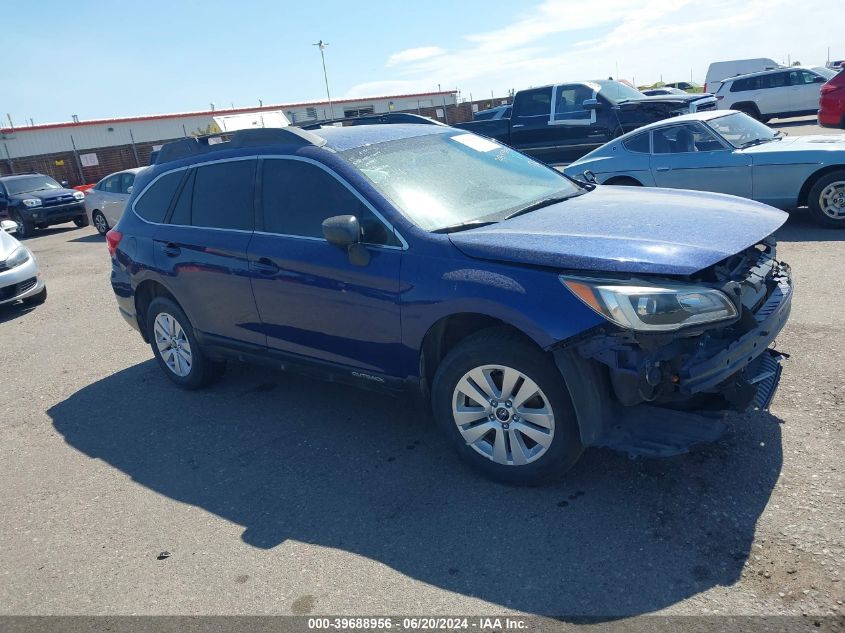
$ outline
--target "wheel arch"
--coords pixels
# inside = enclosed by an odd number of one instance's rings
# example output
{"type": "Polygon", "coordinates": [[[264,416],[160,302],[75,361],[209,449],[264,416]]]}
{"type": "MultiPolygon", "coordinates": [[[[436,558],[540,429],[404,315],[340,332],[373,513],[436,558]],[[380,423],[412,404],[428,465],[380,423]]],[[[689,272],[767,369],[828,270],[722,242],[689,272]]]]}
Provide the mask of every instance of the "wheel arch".
{"type": "Polygon", "coordinates": [[[429,394],[437,368],[448,353],[462,341],[471,335],[486,329],[504,327],[516,333],[541,350],[544,349],[530,335],[518,327],[490,315],[477,312],[459,312],[444,316],[430,326],[423,338],[419,354],[419,365],[420,385],[425,395],[429,394]]]}
{"type": "Polygon", "coordinates": [[[845,170],[845,164],[839,164],[837,165],[828,165],[817,170],[807,177],[801,188],[797,201],[797,206],[806,206],[809,202],[809,193],[812,188],[819,179],[830,173],[845,170]]]}
{"type": "Polygon", "coordinates": [[[184,312],[184,307],[167,287],[158,280],[150,279],[145,279],[139,283],[134,292],[134,301],[136,313],[136,319],[138,323],[141,335],[145,342],[149,343],[147,332],[147,328],[146,319],[149,306],[155,298],[164,297],[174,301],[184,312]]]}
{"type": "Polygon", "coordinates": [[[618,175],[607,179],[603,184],[606,185],[623,185],[627,183],[632,186],[645,186],[639,179],[629,175],[618,175]]]}

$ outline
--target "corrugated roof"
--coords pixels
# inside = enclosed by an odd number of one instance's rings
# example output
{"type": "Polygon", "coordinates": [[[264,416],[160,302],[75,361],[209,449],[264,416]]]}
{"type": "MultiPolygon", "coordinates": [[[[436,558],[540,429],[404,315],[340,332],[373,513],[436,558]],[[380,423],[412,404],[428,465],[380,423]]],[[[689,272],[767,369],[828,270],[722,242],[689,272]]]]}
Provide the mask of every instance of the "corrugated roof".
{"type": "MultiPolygon", "coordinates": [[[[72,128],[113,123],[121,123],[201,116],[208,116],[269,111],[295,107],[305,107],[319,105],[327,105],[329,101],[312,101],[305,102],[269,105],[256,107],[248,107],[163,114],[88,120],[76,122],[66,122],[50,123],[10,128],[0,128],[0,133],[17,133],[29,131],[60,128],[72,128]]],[[[333,100],[332,104],[352,103],[373,100],[417,98],[424,97],[454,95],[457,91],[443,91],[437,92],[417,93],[398,95],[375,96],[333,100]]]]}

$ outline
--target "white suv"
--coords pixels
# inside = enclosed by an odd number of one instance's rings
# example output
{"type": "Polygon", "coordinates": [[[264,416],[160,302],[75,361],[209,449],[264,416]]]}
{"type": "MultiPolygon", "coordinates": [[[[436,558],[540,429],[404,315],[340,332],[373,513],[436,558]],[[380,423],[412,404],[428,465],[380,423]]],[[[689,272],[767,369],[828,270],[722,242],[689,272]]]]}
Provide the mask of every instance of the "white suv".
{"type": "Polygon", "coordinates": [[[729,109],[742,111],[765,123],[768,119],[816,114],[818,110],[820,88],[828,79],[822,69],[798,67],[783,67],[736,76],[722,80],[714,92],[718,109],[729,109]]]}

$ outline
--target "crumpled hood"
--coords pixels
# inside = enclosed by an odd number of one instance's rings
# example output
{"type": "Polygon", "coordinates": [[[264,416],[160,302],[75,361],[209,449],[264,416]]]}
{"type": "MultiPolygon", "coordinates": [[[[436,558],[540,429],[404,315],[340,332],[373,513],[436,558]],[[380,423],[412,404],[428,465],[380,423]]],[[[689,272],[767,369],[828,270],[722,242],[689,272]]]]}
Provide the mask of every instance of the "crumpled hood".
{"type": "Polygon", "coordinates": [[[450,234],[451,242],[466,255],[477,258],[549,267],[558,269],[674,275],[689,275],[718,262],[762,240],[783,224],[788,216],[783,212],[763,204],[728,195],[666,189],[600,186],[593,191],[554,205],[486,227],[450,234]]]}

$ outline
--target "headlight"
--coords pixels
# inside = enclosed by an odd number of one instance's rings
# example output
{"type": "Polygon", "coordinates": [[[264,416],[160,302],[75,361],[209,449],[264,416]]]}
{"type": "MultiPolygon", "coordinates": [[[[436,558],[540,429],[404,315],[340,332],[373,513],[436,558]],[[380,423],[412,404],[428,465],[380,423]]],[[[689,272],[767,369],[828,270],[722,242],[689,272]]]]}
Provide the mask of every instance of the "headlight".
{"type": "Polygon", "coordinates": [[[77,191],[73,193],[73,197],[77,200],[82,200],[85,198],[85,194],[83,192],[77,191]]]}
{"type": "Polygon", "coordinates": [[[9,269],[17,267],[25,263],[30,259],[31,255],[28,249],[24,246],[20,246],[5,260],[5,266],[9,269]]]}
{"type": "Polygon", "coordinates": [[[24,205],[31,208],[34,207],[38,207],[42,205],[41,199],[35,198],[30,198],[28,199],[23,199],[24,205]]]}
{"type": "Polygon", "coordinates": [[[733,304],[724,293],[710,288],[685,284],[647,285],[631,285],[623,281],[589,279],[561,276],[561,280],[581,301],[606,318],[624,328],[640,331],[672,331],[687,327],[735,318],[738,313],[733,304]]]}

